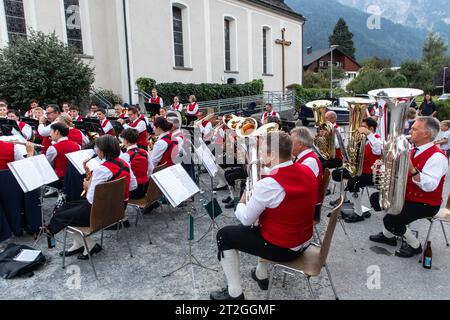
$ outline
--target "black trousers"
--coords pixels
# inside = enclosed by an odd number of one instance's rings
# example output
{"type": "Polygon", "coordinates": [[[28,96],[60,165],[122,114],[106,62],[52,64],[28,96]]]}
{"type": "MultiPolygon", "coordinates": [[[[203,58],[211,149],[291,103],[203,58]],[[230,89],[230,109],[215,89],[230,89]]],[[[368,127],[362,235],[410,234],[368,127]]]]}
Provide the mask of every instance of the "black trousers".
{"type": "Polygon", "coordinates": [[[269,260],[281,262],[288,262],[297,258],[304,250],[301,250],[297,252],[289,249],[276,246],[266,241],[262,236],[258,227],[247,227],[240,225],[236,226],[228,226],[219,230],[216,237],[218,246],[218,256],[219,262],[223,257],[223,251],[232,250],[236,250],[269,260]]]}
{"type": "Polygon", "coordinates": [[[52,234],[56,234],[68,226],[83,227],[88,227],[90,223],[91,204],[85,199],[77,201],[69,202],[57,209],[55,213],[51,219],[48,227],[52,234]]]}
{"type": "Polygon", "coordinates": [[[188,126],[190,126],[190,124],[198,119],[197,116],[191,115],[186,115],[187,125],[188,126]]]}
{"type": "Polygon", "coordinates": [[[399,215],[386,214],[383,220],[385,228],[390,232],[398,236],[402,236],[406,231],[407,225],[417,220],[427,218],[431,218],[435,216],[438,212],[440,210],[440,206],[430,206],[424,203],[408,202],[406,201],[404,205],[402,210],[399,215]]]}
{"type": "Polygon", "coordinates": [[[343,177],[344,179],[348,179],[346,190],[353,193],[361,191],[360,190],[360,188],[362,188],[366,186],[372,186],[374,185],[373,180],[373,175],[371,174],[367,174],[363,173],[361,176],[353,177],[350,174],[346,169],[339,169],[332,172],[332,177],[334,181],[339,182],[341,181],[342,171],[343,170],[343,177]]]}
{"type": "Polygon", "coordinates": [[[130,192],[130,194],[129,198],[132,199],[140,199],[144,197],[145,197],[146,194],[148,189],[148,182],[144,184],[138,184],[138,187],[134,190],[130,192]]]}
{"type": "Polygon", "coordinates": [[[323,169],[327,168],[329,169],[333,169],[342,167],[343,161],[336,158],[328,160],[322,159],[324,158],[319,158],[320,162],[321,161],[323,169]]]}

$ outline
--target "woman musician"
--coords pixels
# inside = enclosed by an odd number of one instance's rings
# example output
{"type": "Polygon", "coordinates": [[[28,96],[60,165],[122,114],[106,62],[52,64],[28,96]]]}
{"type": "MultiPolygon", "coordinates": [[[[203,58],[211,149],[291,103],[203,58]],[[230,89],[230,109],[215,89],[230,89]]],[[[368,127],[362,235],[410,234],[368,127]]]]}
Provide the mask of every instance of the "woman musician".
{"type": "MultiPolygon", "coordinates": [[[[86,199],[67,203],[57,210],[50,221],[50,223],[43,228],[48,235],[53,236],[68,226],[86,227],[90,225],[90,214],[95,194],[95,189],[97,185],[126,177],[125,207],[129,197],[129,192],[137,188],[137,184],[136,179],[130,167],[124,160],[120,159],[120,148],[118,140],[110,135],[106,135],[99,138],[95,141],[95,152],[100,159],[104,161],[99,167],[94,170],[90,181],[84,180],[84,187],[87,192],[86,199]]],[[[78,259],[83,260],[88,260],[88,252],[85,250],[81,236],[73,234],[73,246],[66,252],[65,256],[71,256],[79,254],[78,259]]],[[[97,244],[91,239],[86,239],[91,255],[98,253],[102,250],[101,246],[97,244]]],[[[64,255],[61,251],[60,256],[64,255]]]]}
{"type": "Polygon", "coordinates": [[[174,163],[174,159],[178,158],[178,141],[172,138],[171,132],[173,125],[166,119],[162,117],[157,117],[154,122],[154,129],[155,135],[159,138],[156,142],[153,147],[153,151],[150,160],[150,165],[151,167],[150,172],[153,172],[154,168],[160,165],[166,164],[168,166],[172,166],[174,163]]]}

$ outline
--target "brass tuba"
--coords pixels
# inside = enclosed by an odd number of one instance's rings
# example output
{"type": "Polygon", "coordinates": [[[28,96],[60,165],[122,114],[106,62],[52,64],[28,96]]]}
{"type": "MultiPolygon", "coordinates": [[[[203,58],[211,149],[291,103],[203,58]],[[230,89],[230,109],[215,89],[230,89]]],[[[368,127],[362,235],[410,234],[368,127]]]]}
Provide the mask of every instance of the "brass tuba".
{"type": "Polygon", "coordinates": [[[315,125],[317,129],[317,133],[314,139],[314,144],[315,148],[319,154],[323,159],[328,160],[335,158],[335,129],[333,124],[325,120],[325,116],[328,107],[332,104],[331,101],[325,100],[319,100],[308,103],[312,108],[314,115],[315,121],[315,125]]]}
{"type": "Polygon", "coordinates": [[[349,172],[352,177],[360,176],[362,174],[365,148],[367,137],[359,132],[359,128],[362,126],[362,122],[365,117],[369,104],[374,102],[370,99],[358,98],[343,98],[341,99],[349,104],[349,130],[348,145],[343,167],[345,169],[349,172]]]}
{"type": "Polygon", "coordinates": [[[376,97],[378,103],[381,107],[382,113],[380,117],[380,131],[383,143],[382,159],[376,161],[372,168],[374,183],[380,192],[380,207],[384,210],[389,210],[389,213],[395,215],[400,213],[404,205],[411,147],[404,133],[404,126],[409,108],[414,98],[423,94],[423,91],[416,89],[393,88],[370,91],[369,94],[376,97]]]}

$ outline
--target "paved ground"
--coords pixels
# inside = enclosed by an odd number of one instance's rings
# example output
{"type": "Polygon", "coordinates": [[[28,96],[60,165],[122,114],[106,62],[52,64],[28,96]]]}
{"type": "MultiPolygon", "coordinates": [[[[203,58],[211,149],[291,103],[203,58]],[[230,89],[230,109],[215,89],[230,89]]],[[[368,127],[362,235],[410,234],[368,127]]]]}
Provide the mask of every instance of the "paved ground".
{"type": "MultiPolygon", "coordinates": [[[[68,257],[69,266],[65,271],[61,267],[61,258],[57,255],[61,248],[61,234],[57,238],[57,249],[48,250],[44,238],[36,245],[48,258],[48,263],[30,279],[0,280],[0,299],[204,299],[208,299],[209,291],[220,287],[225,283],[222,271],[217,272],[209,271],[196,267],[183,269],[170,277],[162,278],[164,274],[182,264],[187,248],[186,234],[187,224],[186,209],[170,209],[165,206],[164,211],[148,216],[145,222],[152,235],[154,244],[149,245],[142,225],[125,230],[130,236],[134,258],[129,257],[123,236],[118,243],[113,232],[106,233],[104,250],[94,259],[100,279],[96,281],[89,263],[68,257]]],[[[345,236],[342,228],[338,225],[335,232],[329,258],[329,267],[341,299],[373,300],[386,299],[447,299],[450,295],[450,248],[446,247],[440,226],[435,225],[431,237],[433,252],[433,270],[425,270],[418,262],[418,258],[402,259],[393,256],[394,248],[369,242],[368,236],[381,230],[382,214],[376,213],[369,219],[360,223],[346,226],[350,238],[345,236]],[[353,246],[358,250],[355,254],[353,246]]],[[[278,275],[272,295],[272,299],[310,299],[306,284],[301,278],[288,277],[287,288],[281,288],[281,276],[278,275]]],[[[245,294],[248,299],[264,299],[265,295],[250,278],[250,270],[256,264],[257,258],[241,253],[241,269],[245,294]]],[[[193,245],[193,253],[203,264],[221,270],[216,255],[216,246],[211,233],[204,240],[193,245]]],[[[320,299],[333,299],[333,293],[325,273],[311,281],[320,299]]],[[[204,213],[197,198],[195,205],[199,208],[195,222],[195,236],[198,240],[209,228],[210,217],[201,217],[204,213]]],[[[231,210],[226,210],[217,220],[219,227],[237,223],[231,210]]],[[[426,220],[413,223],[413,229],[419,231],[420,240],[424,241],[429,224],[426,220]]],[[[11,239],[9,242],[33,245],[32,237],[11,239]]],[[[49,212],[55,200],[45,200],[45,212],[49,212]]],[[[444,195],[446,200],[450,190],[448,178],[444,195]]],[[[219,194],[219,200],[227,194],[222,190],[219,194]]],[[[324,230],[326,217],[319,229],[324,230]]],[[[0,244],[0,250],[7,246],[5,242],[0,244]]],[[[445,227],[450,236],[450,224],[445,227]]],[[[363,202],[368,206],[368,200],[366,195],[363,202]]]]}

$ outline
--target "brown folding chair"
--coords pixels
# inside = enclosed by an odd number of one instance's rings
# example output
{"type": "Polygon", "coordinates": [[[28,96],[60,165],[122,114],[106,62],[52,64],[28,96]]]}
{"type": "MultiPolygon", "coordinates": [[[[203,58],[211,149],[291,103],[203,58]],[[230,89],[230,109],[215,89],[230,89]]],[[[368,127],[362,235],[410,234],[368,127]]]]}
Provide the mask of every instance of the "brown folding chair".
{"type": "MultiPolygon", "coordinates": [[[[67,232],[76,233],[80,234],[83,239],[85,248],[88,253],[89,260],[94,271],[96,279],[98,279],[95,267],[85,238],[101,231],[101,243],[103,246],[103,231],[107,228],[114,225],[118,226],[117,232],[119,232],[119,227],[124,230],[123,222],[125,219],[124,200],[124,196],[126,188],[126,178],[122,178],[117,180],[97,185],[95,189],[94,199],[92,204],[89,227],[75,227],[69,226],[64,229],[63,250],[63,270],[65,267],[65,257],[67,232]]],[[[126,232],[125,233],[126,243],[131,257],[133,257],[131,249],[126,232]]]]}
{"type": "Polygon", "coordinates": [[[332,211],[321,247],[313,242],[302,255],[295,260],[288,263],[273,262],[274,264],[269,281],[269,286],[267,295],[267,299],[269,299],[273,283],[273,277],[276,270],[281,269],[301,274],[306,277],[309,290],[314,300],[316,297],[314,293],[310,282],[310,278],[319,276],[323,267],[325,268],[336,299],[339,300],[331,275],[326,262],[332,240],[333,235],[342,206],[343,202],[343,197],[341,196],[338,206],[332,211]]]}
{"type": "MultiPolygon", "coordinates": [[[[147,192],[144,198],[138,199],[131,199],[128,201],[128,205],[136,209],[136,217],[135,226],[137,227],[139,219],[141,215],[144,222],[144,213],[145,209],[155,202],[160,200],[163,195],[159,188],[154,181],[150,177],[147,192]]],[[[154,169],[153,173],[166,169],[168,167],[166,163],[159,166],[154,169]]],[[[147,227],[144,226],[150,244],[153,244],[147,227]]]]}
{"type": "Polygon", "coordinates": [[[320,198],[318,203],[316,206],[315,219],[314,224],[315,222],[314,229],[315,233],[320,245],[320,235],[318,231],[317,226],[321,221],[321,213],[326,194],[329,184],[331,178],[331,174],[330,169],[326,168],[323,173],[323,176],[321,184],[319,187],[320,189],[320,195],[319,193],[320,198]]]}
{"type": "MultiPolygon", "coordinates": [[[[429,239],[434,222],[440,222],[442,230],[446,243],[447,247],[449,247],[450,246],[445,229],[444,224],[445,223],[450,223],[450,195],[449,195],[446,207],[440,209],[436,216],[431,219],[430,220],[430,225],[424,245],[425,248],[429,239]]],[[[423,256],[422,258],[422,255],[419,261],[421,264],[423,256]]]]}

